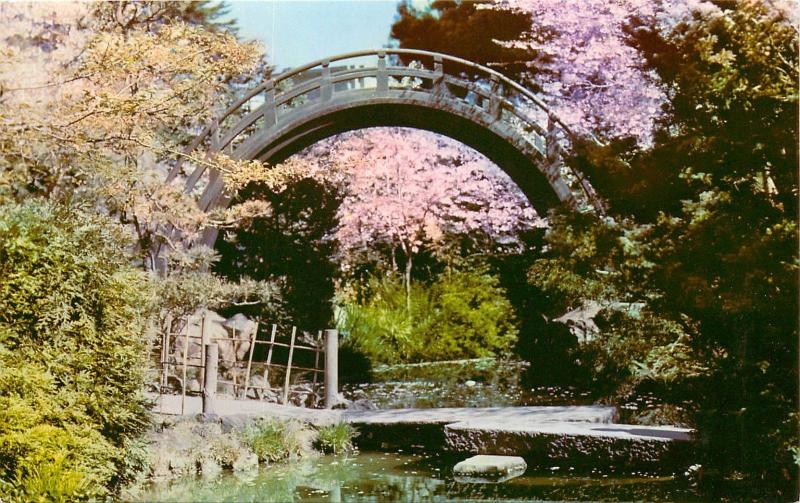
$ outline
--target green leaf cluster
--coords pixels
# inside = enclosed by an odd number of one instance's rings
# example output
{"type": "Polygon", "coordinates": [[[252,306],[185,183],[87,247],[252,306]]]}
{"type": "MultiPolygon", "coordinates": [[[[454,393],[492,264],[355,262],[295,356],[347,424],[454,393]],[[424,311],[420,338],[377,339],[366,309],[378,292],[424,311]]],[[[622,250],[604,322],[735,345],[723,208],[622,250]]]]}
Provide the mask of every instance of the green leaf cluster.
{"type": "Polygon", "coordinates": [[[607,393],[619,395],[636,386],[655,386],[661,396],[693,402],[693,426],[698,427],[703,463],[719,475],[742,480],[777,499],[794,493],[796,469],[792,467],[793,445],[800,443],[797,420],[798,282],[798,62],[797,27],[778,1],[710,2],[673,26],[633,26],[632,38],[670,91],[670,113],[650,148],[637,150],[624,142],[582,150],[573,161],[587,168],[595,185],[611,202],[611,217],[556,217],[548,235],[548,255],[534,264],[528,277],[564,311],[592,299],[608,306],[596,320],[603,333],[578,356],[596,382],[608,383],[607,393]],[[641,303],[637,315],[614,312],[619,303],[641,303]]]}

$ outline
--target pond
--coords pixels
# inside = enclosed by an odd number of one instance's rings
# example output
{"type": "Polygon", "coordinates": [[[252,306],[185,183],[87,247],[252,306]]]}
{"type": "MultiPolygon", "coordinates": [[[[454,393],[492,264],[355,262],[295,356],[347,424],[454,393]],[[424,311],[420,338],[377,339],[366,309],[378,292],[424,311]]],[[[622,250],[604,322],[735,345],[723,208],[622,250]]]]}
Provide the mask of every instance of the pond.
{"type": "Polygon", "coordinates": [[[136,501],[171,502],[185,501],[290,502],[319,501],[385,502],[395,501],[539,501],[543,500],[576,501],[700,501],[691,491],[684,480],[671,477],[621,476],[606,474],[571,474],[568,467],[537,472],[529,471],[521,476],[499,484],[459,483],[454,480],[452,466],[466,456],[454,457],[440,455],[364,452],[349,458],[326,456],[285,464],[264,467],[248,475],[225,473],[214,479],[191,478],[152,484],[136,501]]]}

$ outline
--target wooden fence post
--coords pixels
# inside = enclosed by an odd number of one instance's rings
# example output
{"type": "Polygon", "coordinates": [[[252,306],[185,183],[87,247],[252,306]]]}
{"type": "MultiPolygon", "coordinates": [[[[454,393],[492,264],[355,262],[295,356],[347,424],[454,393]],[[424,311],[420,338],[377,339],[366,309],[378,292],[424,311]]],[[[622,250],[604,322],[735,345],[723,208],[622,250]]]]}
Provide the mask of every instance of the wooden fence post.
{"type": "Polygon", "coordinates": [[[215,413],[215,398],[217,387],[218,360],[219,350],[217,343],[210,343],[205,345],[204,384],[202,398],[202,410],[203,414],[211,414],[215,413]]]}
{"type": "Polygon", "coordinates": [[[233,388],[233,394],[234,398],[238,398],[238,384],[237,380],[239,364],[238,366],[238,357],[237,353],[238,347],[238,341],[236,335],[236,326],[234,323],[232,331],[233,336],[230,342],[233,350],[232,374],[233,388]]]}
{"type": "Polygon", "coordinates": [[[188,356],[189,336],[188,321],[185,328],[184,340],[183,355],[182,387],[181,410],[181,414],[185,414],[185,409],[186,387],[188,356]]]}
{"type": "Polygon", "coordinates": [[[313,377],[312,376],[313,389],[316,391],[318,380],[319,360],[322,331],[318,331],[317,336],[315,340],[315,357],[313,377]]]}
{"type": "MultiPolygon", "coordinates": [[[[200,350],[201,352],[199,365],[205,365],[206,357],[205,351],[206,349],[206,345],[212,342],[209,337],[207,324],[206,321],[206,313],[204,312],[201,319],[201,329],[200,334],[201,338],[200,343],[200,350]]],[[[201,380],[200,384],[202,390],[205,385],[205,372],[203,371],[200,375],[199,379],[201,380]]],[[[187,329],[187,337],[188,335],[188,327],[187,329]]],[[[187,323],[188,326],[188,320],[187,323]]]]}
{"type": "Polygon", "coordinates": [[[161,370],[159,394],[162,394],[168,383],[168,368],[170,353],[170,346],[172,323],[172,319],[171,315],[167,315],[165,322],[166,329],[164,331],[161,342],[162,346],[161,351],[161,370]]]}
{"type": "Polygon", "coordinates": [[[288,403],[288,399],[290,379],[290,375],[292,366],[293,354],[295,343],[296,331],[296,327],[293,326],[292,329],[291,339],[285,378],[283,398],[282,402],[284,405],[288,403]]]}
{"type": "Polygon", "coordinates": [[[247,394],[249,386],[251,370],[252,366],[253,355],[258,332],[258,327],[259,325],[257,321],[255,328],[251,336],[250,345],[250,350],[247,367],[245,379],[245,386],[243,396],[244,399],[247,399],[247,394]]]}
{"type": "Polygon", "coordinates": [[[264,372],[264,386],[268,389],[270,388],[269,381],[269,369],[271,365],[273,351],[275,340],[277,327],[276,324],[272,324],[270,340],[270,345],[269,347],[267,361],[264,372]]]}
{"type": "Polygon", "coordinates": [[[327,329],[324,331],[325,341],[325,363],[324,376],[325,398],[325,408],[330,409],[335,405],[338,395],[338,331],[335,329],[327,329]]]}

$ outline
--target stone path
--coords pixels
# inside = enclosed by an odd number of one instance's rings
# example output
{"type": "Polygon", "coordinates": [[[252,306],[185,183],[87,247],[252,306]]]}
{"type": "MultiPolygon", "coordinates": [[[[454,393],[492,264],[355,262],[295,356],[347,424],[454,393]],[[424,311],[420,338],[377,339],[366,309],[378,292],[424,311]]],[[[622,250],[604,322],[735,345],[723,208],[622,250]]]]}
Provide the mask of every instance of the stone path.
{"type": "Polygon", "coordinates": [[[616,408],[605,406],[533,406],[529,407],[454,408],[406,409],[371,410],[365,411],[345,411],[344,421],[360,424],[445,424],[467,421],[479,421],[483,423],[503,425],[523,425],[535,423],[569,422],[612,423],[616,417],[616,408]]]}
{"type": "Polygon", "coordinates": [[[451,451],[517,456],[538,461],[542,465],[568,466],[583,465],[594,466],[633,467],[668,471],[685,465],[686,460],[691,459],[691,430],[669,426],[649,426],[568,422],[532,423],[495,423],[479,420],[449,424],[444,427],[445,443],[451,451]]]}
{"type": "MultiPolygon", "coordinates": [[[[489,424],[522,426],[534,423],[569,422],[602,423],[613,423],[617,415],[615,407],[603,406],[549,406],[470,408],[391,409],[381,410],[337,410],[309,409],[251,400],[236,400],[217,397],[215,401],[215,411],[218,416],[241,415],[265,415],[283,418],[294,418],[316,423],[349,422],[354,424],[385,425],[413,424],[422,425],[443,425],[468,421],[478,421],[489,424]]],[[[181,395],[152,395],[156,400],[155,412],[176,415],[181,414],[181,395]]],[[[184,414],[189,415],[202,413],[201,397],[186,397],[184,414]]]]}
{"type": "MultiPolygon", "coordinates": [[[[298,419],[318,425],[345,422],[356,425],[362,433],[362,440],[373,442],[382,449],[394,441],[394,447],[422,445],[457,452],[492,455],[512,455],[547,464],[578,464],[662,468],[683,465],[690,453],[691,430],[669,426],[645,426],[618,424],[616,407],[600,406],[559,406],[362,410],[331,410],[309,409],[250,400],[236,400],[217,397],[216,414],[221,422],[232,427],[242,427],[257,416],[267,416],[285,419],[298,419]]],[[[181,397],[177,395],[150,395],[156,402],[155,412],[176,415],[181,415],[181,397]]],[[[184,415],[192,416],[202,412],[201,397],[186,397],[184,415]]]]}
{"type": "Polygon", "coordinates": [[[492,431],[498,434],[511,434],[517,436],[535,436],[558,435],[591,437],[626,440],[638,440],[658,442],[681,441],[691,441],[691,429],[668,426],[646,426],[622,424],[600,424],[572,422],[548,422],[523,424],[514,422],[499,423],[482,420],[469,420],[446,425],[446,430],[456,432],[492,431]]]}

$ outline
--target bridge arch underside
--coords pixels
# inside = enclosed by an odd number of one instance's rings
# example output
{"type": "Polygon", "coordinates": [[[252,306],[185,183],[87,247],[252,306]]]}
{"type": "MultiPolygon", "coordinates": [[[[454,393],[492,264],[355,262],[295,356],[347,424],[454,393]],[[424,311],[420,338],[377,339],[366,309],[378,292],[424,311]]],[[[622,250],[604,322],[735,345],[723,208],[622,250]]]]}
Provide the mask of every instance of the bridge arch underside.
{"type": "MultiPolygon", "coordinates": [[[[256,132],[234,149],[232,156],[241,159],[257,159],[269,164],[277,164],[319,141],[343,132],[372,127],[410,127],[434,132],[457,140],[483,154],[507,174],[518,186],[539,214],[546,215],[548,210],[560,204],[574,205],[574,196],[557,168],[548,168],[545,158],[540,149],[544,151],[544,135],[538,148],[532,142],[477,107],[464,106],[460,103],[431,103],[430,98],[417,101],[410,100],[406,91],[393,98],[360,98],[314,107],[310,111],[306,106],[298,110],[295,118],[291,112],[282,117],[279,125],[256,132]]],[[[219,196],[207,199],[209,206],[227,206],[232,201],[219,186],[219,196]]],[[[202,243],[213,247],[217,234],[216,229],[207,229],[202,238],[202,243]]]]}

